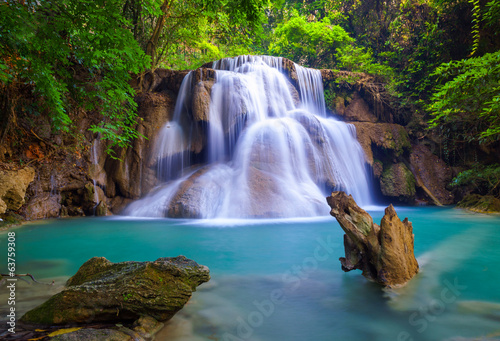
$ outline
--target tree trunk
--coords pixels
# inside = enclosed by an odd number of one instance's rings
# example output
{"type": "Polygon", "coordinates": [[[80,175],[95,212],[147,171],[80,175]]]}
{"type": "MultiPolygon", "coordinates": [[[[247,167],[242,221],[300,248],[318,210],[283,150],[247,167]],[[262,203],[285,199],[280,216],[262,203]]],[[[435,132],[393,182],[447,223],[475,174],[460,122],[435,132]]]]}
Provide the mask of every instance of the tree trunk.
{"type": "Polygon", "coordinates": [[[3,144],[6,136],[7,136],[12,125],[17,125],[17,117],[15,111],[15,109],[19,96],[16,92],[16,90],[13,91],[12,86],[5,86],[2,92],[3,94],[1,97],[0,102],[1,114],[0,112],[1,121],[4,122],[1,127],[0,144],[3,144]]]}
{"type": "Polygon", "coordinates": [[[154,69],[157,65],[156,55],[156,51],[158,44],[159,39],[166,20],[173,0],[165,0],[161,7],[162,15],[159,17],[154,29],[153,33],[147,44],[146,49],[146,54],[150,56],[152,61],[152,69],[154,69]]]}

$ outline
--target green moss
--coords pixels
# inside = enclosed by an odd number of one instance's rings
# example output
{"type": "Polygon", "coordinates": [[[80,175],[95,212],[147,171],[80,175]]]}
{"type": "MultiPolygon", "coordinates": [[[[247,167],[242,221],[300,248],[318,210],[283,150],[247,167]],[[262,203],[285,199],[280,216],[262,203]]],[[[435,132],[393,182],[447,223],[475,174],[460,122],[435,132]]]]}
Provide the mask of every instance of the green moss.
{"type": "MultiPolygon", "coordinates": [[[[53,296],[48,300],[39,306],[29,311],[20,318],[22,322],[32,323],[46,325],[50,325],[55,323],[54,319],[55,311],[55,303],[59,301],[59,296],[62,294],[58,294],[53,296]]],[[[61,311],[59,313],[63,315],[64,311],[61,311]]]]}
{"type": "Polygon", "coordinates": [[[416,182],[412,173],[403,163],[386,165],[382,173],[380,181],[382,193],[387,196],[396,197],[403,201],[407,201],[414,197],[416,192],[415,186],[416,182]]]}
{"type": "Polygon", "coordinates": [[[405,166],[403,170],[405,172],[404,176],[405,175],[407,191],[411,196],[414,196],[416,193],[416,181],[414,176],[412,172],[405,166]]]}
{"type": "Polygon", "coordinates": [[[411,143],[408,135],[404,127],[396,127],[391,131],[386,131],[384,135],[385,147],[387,149],[393,150],[396,157],[403,155],[407,151],[411,150],[411,143]]]}
{"type": "Polygon", "coordinates": [[[500,200],[490,195],[483,196],[476,194],[471,194],[467,196],[457,204],[457,207],[467,209],[475,212],[482,213],[500,213],[500,200]]]}

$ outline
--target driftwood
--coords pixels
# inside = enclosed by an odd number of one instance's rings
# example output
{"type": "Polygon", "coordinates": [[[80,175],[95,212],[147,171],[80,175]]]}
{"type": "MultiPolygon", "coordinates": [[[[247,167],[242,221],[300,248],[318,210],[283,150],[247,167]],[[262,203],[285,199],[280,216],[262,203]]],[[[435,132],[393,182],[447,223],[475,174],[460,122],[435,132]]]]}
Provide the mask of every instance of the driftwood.
{"type": "MultiPolygon", "coordinates": [[[[39,284],[50,285],[54,285],[55,282],[53,280],[52,283],[44,283],[37,281],[33,275],[28,273],[26,274],[15,274],[14,277],[21,277],[21,279],[23,279],[22,277],[30,277],[33,281],[34,282],[39,284]]],[[[12,276],[8,274],[2,274],[4,273],[0,274],[0,275],[2,278],[5,277],[12,277],[12,276]]],[[[30,283],[27,281],[26,281],[26,282],[30,283]]]]}
{"type": "Polygon", "coordinates": [[[374,223],[372,217],[357,205],[351,195],[347,195],[343,192],[333,192],[327,201],[331,208],[330,214],[335,217],[346,234],[344,236],[345,257],[340,258],[342,269],[347,272],[356,269],[360,269],[366,278],[384,286],[397,286],[405,284],[418,272],[418,264],[414,255],[414,240],[411,223],[406,219],[402,222],[398,217],[392,205],[386,208],[384,217],[382,218],[380,226],[374,223]]]}

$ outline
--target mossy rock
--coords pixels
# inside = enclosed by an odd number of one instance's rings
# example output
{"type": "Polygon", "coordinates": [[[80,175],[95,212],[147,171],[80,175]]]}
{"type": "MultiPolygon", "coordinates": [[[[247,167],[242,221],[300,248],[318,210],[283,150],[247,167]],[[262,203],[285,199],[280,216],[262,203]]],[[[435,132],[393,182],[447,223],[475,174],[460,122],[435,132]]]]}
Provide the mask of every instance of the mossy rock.
{"type": "Polygon", "coordinates": [[[135,339],[127,334],[117,330],[109,329],[94,329],[88,328],[86,329],[82,329],[68,333],[61,334],[50,338],[51,341],[79,341],[83,340],[88,341],[131,341],[135,339]]]}
{"type": "Polygon", "coordinates": [[[457,207],[467,209],[474,212],[483,213],[500,213],[500,200],[491,195],[487,195],[483,196],[475,194],[468,195],[462,200],[457,204],[457,207]]]}
{"type": "Polygon", "coordinates": [[[27,323],[47,325],[135,320],[142,316],[150,316],[160,321],[165,321],[169,319],[187,303],[196,287],[210,279],[209,271],[207,267],[199,265],[183,256],[172,258],[160,258],[153,262],[131,262],[113,263],[102,257],[95,257],[84,263],[75,275],[68,280],[66,289],[52,297],[41,305],[26,313],[20,320],[27,323]]]}
{"type": "Polygon", "coordinates": [[[392,164],[385,166],[380,179],[381,190],[383,195],[397,198],[401,201],[406,202],[410,202],[414,199],[416,192],[415,186],[416,182],[412,172],[406,167],[404,163],[398,163],[396,164],[392,164]]]}

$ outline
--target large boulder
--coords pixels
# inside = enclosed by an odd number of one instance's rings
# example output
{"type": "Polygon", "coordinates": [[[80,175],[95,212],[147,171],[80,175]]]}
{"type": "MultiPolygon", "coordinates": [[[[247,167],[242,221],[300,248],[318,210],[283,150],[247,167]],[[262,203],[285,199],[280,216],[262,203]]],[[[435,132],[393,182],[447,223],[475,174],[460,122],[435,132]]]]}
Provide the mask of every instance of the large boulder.
{"type": "Polygon", "coordinates": [[[360,96],[358,92],[354,92],[351,99],[350,97],[348,102],[347,100],[341,96],[338,96],[334,99],[335,113],[342,117],[345,120],[351,122],[355,121],[362,122],[370,122],[374,123],[378,121],[378,118],[374,115],[367,102],[360,96]]]}
{"type": "Polygon", "coordinates": [[[208,165],[196,171],[187,179],[183,182],[177,190],[165,211],[165,216],[176,218],[205,218],[215,212],[219,204],[224,192],[224,185],[230,176],[230,169],[228,166],[215,164],[217,165],[208,165]]]}
{"type": "Polygon", "coordinates": [[[423,145],[416,145],[412,147],[412,151],[410,155],[410,162],[413,172],[416,176],[417,186],[422,188],[435,203],[447,205],[454,203],[454,198],[451,192],[446,189],[446,186],[452,181],[452,170],[446,163],[437,156],[432,153],[430,149],[423,145]]]}
{"type": "Polygon", "coordinates": [[[374,223],[372,217],[357,205],[351,195],[347,196],[344,192],[333,192],[327,201],[331,208],[330,214],[335,217],[346,234],[344,235],[345,257],[340,258],[343,270],[347,272],[356,269],[362,270],[362,274],[368,279],[384,286],[397,286],[405,284],[418,272],[419,267],[414,255],[414,237],[412,231],[412,225],[406,217],[403,222],[399,219],[392,205],[386,208],[384,217],[382,218],[380,226],[374,223]]]}
{"type": "Polygon", "coordinates": [[[29,220],[43,219],[50,218],[56,218],[60,216],[61,206],[61,194],[52,194],[48,192],[42,192],[42,193],[31,198],[27,204],[24,211],[25,217],[29,220]]]}
{"type": "Polygon", "coordinates": [[[400,162],[401,163],[391,164],[385,167],[380,178],[380,185],[382,194],[387,197],[396,199],[402,202],[411,202],[414,200],[416,192],[415,183],[415,179],[413,173],[408,169],[404,163],[400,162]]]}
{"type": "Polygon", "coordinates": [[[30,183],[34,180],[35,174],[35,170],[31,167],[26,167],[22,169],[16,170],[0,171],[0,199],[4,204],[0,204],[0,209],[4,210],[0,213],[4,213],[6,209],[9,209],[15,211],[19,210],[25,202],[26,191],[30,183]]]}
{"type": "Polygon", "coordinates": [[[119,321],[124,320],[135,320],[142,316],[150,316],[160,321],[168,320],[187,303],[196,287],[210,279],[209,269],[183,256],[172,258],[160,258],[153,262],[132,262],[113,263],[102,257],[94,257],[83,264],[75,275],[68,280],[66,289],[52,297],[41,305],[27,312],[21,319],[24,323],[47,325],[119,321]]]}
{"type": "Polygon", "coordinates": [[[411,145],[409,137],[404,127],[398,124],[384,123],[358,122],[352,122],[356,128],[357,138],[365,153],[367,161],[372,166],[374,162],[374,155],[381,154],[389,154],[397,158],[410,151],[411,145]]]}
{"type": "Polygon", "coordinates": [[[358,121],[396,123],[406,124],[407,122],[401,119],[399,113],[397,116],[391,104],[394,99],[386,89],[383,81],[376,76],[358,72],[343,71],[322,69],[321,72],[324,88],[330,95],[335,94],[335,96],[327,96],[326,101],[326,105],[330,110],[335,111],[349,121],[358,121]]]}

